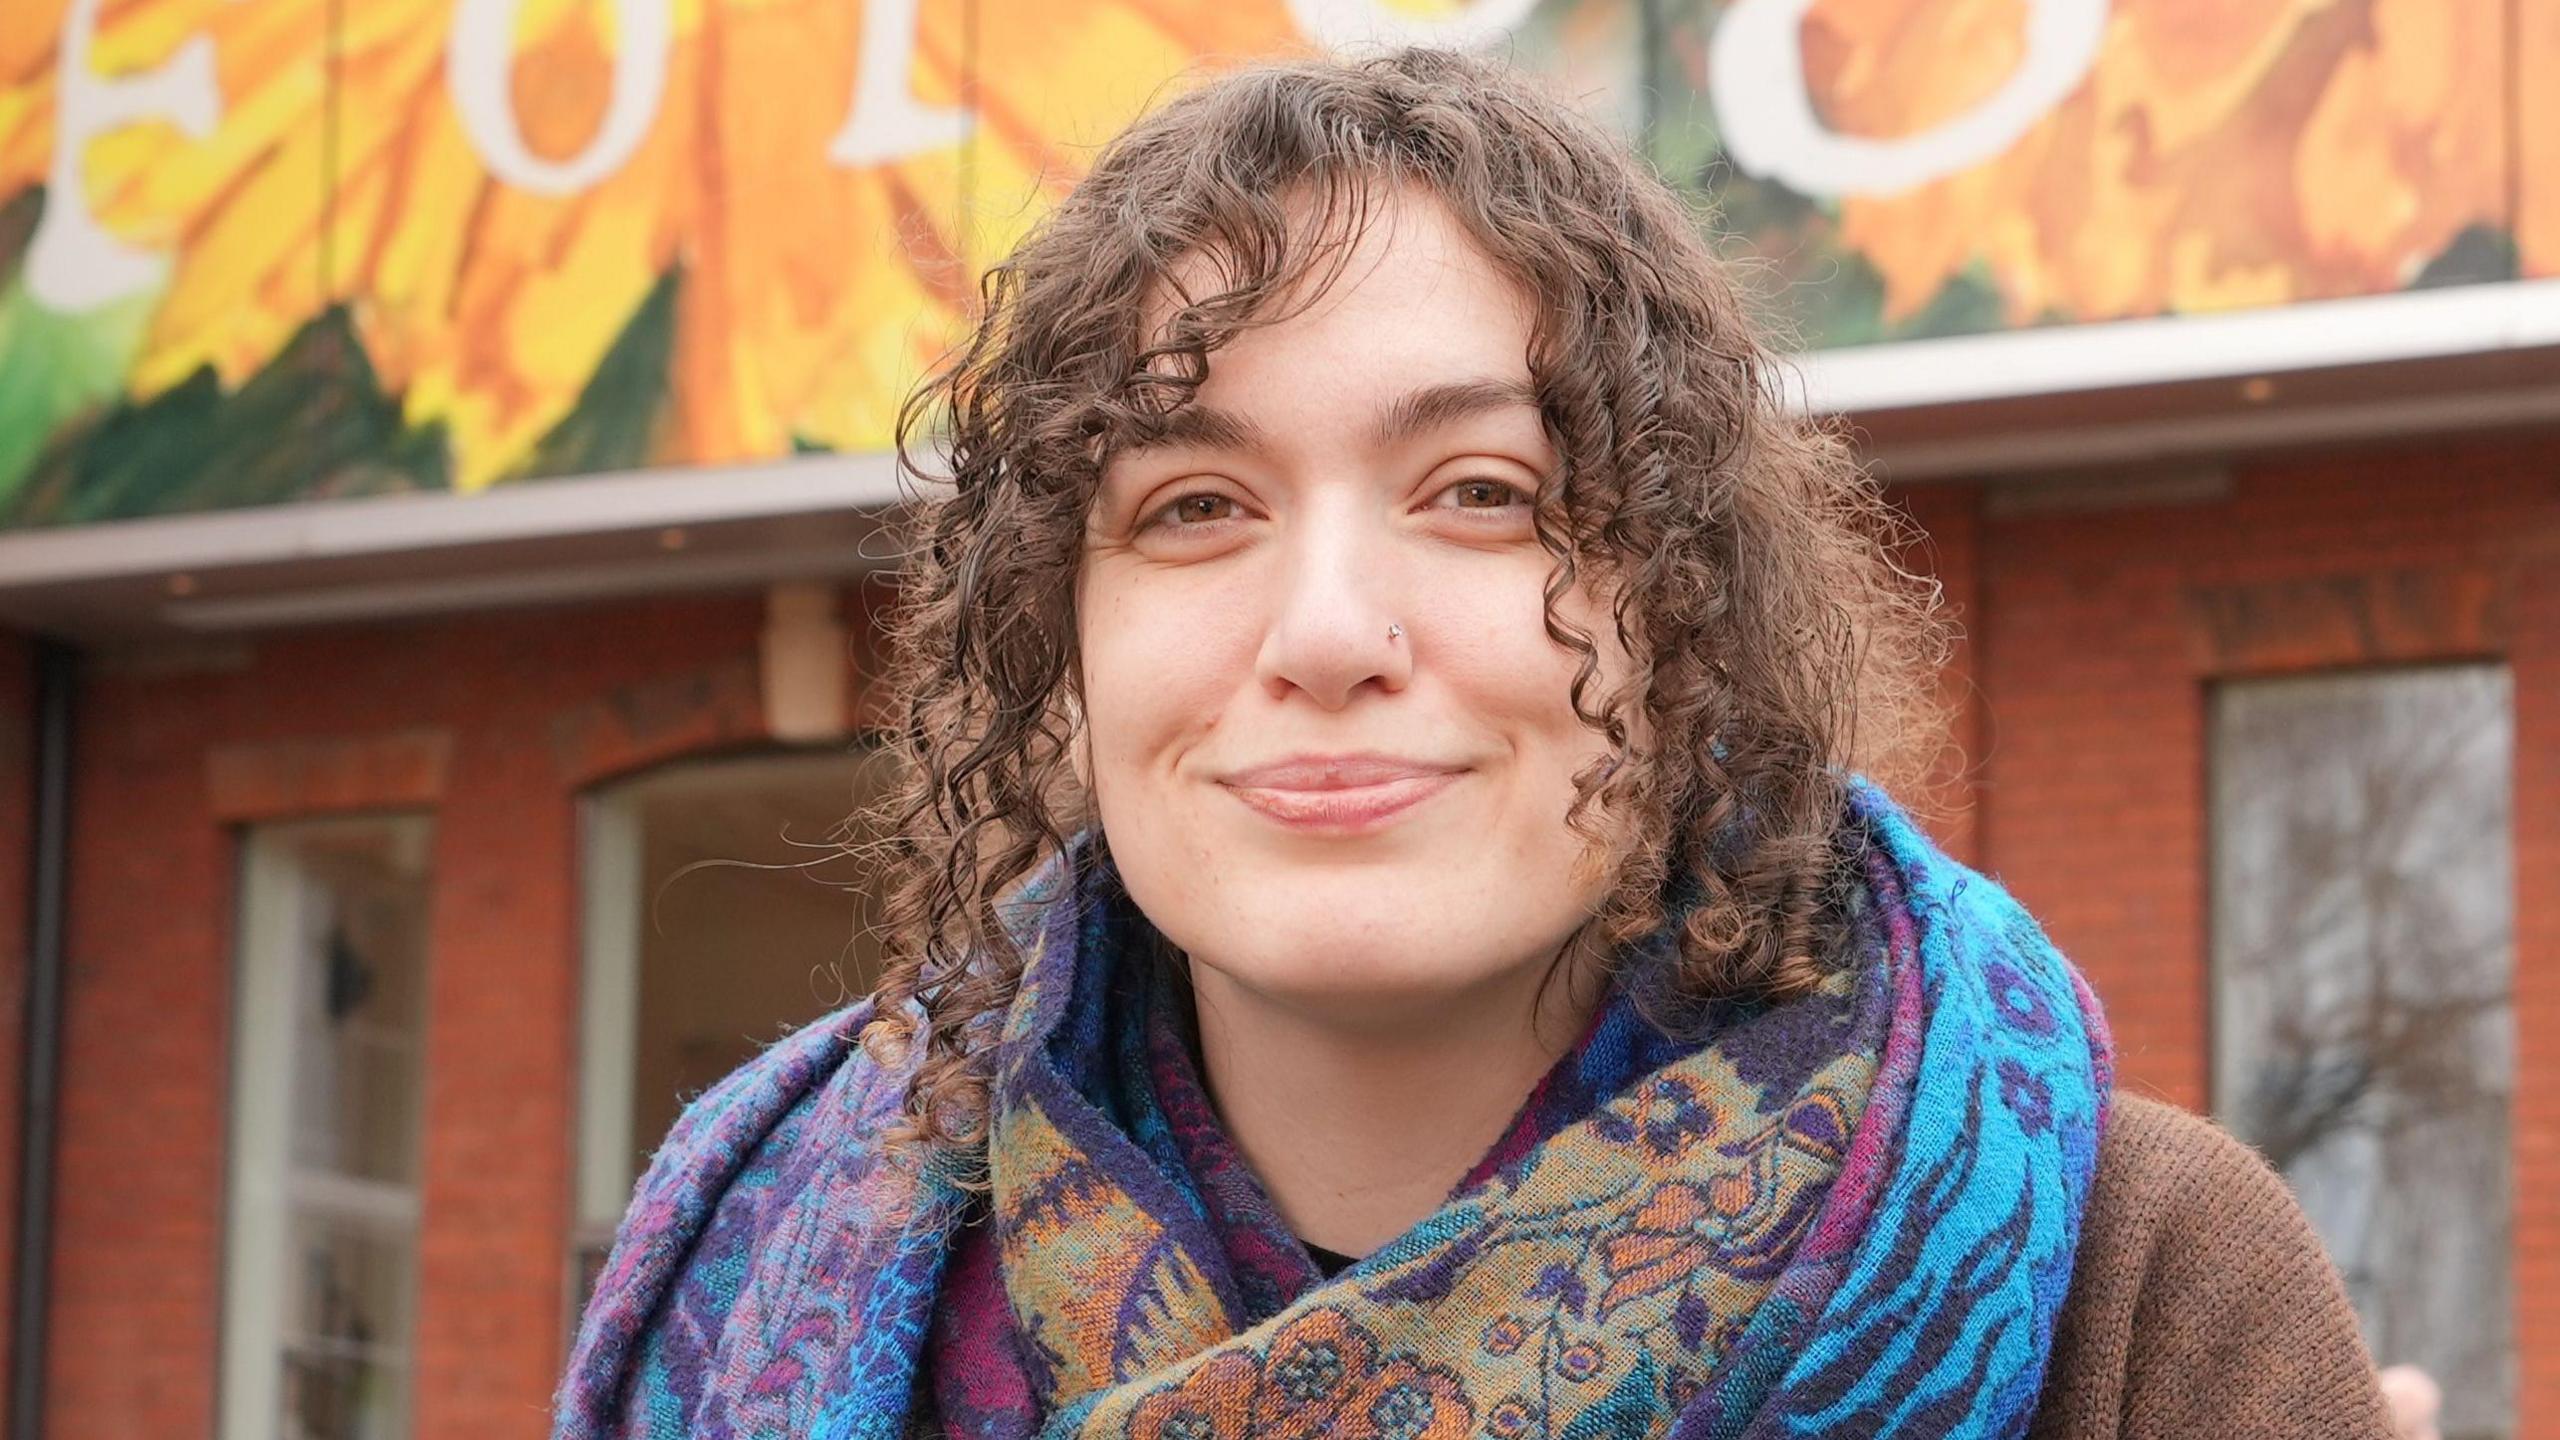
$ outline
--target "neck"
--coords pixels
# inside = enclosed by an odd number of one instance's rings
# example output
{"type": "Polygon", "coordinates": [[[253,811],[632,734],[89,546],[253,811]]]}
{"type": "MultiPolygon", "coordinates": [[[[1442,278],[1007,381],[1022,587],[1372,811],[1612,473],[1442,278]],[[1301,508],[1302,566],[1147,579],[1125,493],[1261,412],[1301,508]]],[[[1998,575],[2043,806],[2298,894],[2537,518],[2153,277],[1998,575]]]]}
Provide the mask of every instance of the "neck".
{"type": "Polygon", "coordinates": [[[1349,1023],[1246,990],[1203,963],[1192,966],[1205,1080],[1228,1133],[1294,1233],[1309,1243],[1354,1256],[1368,1253],[1431,1213],[1493,1146],[1537,1083],[1580,1035],[1597,1000],[1567,967],[1538,1004],[1543,964],[1459,997],[1440,998],[1402,1023],[1349,1023]]]}

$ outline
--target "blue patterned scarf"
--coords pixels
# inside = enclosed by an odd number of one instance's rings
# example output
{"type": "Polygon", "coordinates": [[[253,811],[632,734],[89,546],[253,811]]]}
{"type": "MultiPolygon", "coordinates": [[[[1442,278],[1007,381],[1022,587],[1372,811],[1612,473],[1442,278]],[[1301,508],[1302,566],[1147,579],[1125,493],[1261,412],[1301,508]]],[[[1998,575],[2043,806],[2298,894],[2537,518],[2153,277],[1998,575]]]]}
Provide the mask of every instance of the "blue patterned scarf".
{"type": "MultiPolygon", "coordinates": [[[[1339,1276],[1319,1276],[1217,1124],[1193,1061],[1187,1004],[1133,954],[1143,924],[1108,868],[1075,849],[1025,886],[1011,910],[1030,959],[998,1049],[988,1197],[883,1160],[874,1139],[895,1114],[899,1085],[852,1044],[868,1010],[852,1006],[783,1040],[690,1105],[641,1179],[587,1311],[556,1404],[554,1436],[1110,1437],[1114,1440],[1225,1440],[1229,1437],[1769,1437],[1813,1433],[2016,1437],[2029,1425],[2069,1278],[2112,1080],[2105,1026],[2089,989],[2010,896],[1938,851],[1874,785],[1855,781],[1845,831],[1859,874],[1849,946],[1811,996],[1717,1008],[1702,1039],[1678,1044],[1646,1023],[1624,984],[1444,1206],[1339,1276]]],[[[1621,958],[1621,976],[1652,974],[1667,954],[1668,928],[1621,958]]]]}

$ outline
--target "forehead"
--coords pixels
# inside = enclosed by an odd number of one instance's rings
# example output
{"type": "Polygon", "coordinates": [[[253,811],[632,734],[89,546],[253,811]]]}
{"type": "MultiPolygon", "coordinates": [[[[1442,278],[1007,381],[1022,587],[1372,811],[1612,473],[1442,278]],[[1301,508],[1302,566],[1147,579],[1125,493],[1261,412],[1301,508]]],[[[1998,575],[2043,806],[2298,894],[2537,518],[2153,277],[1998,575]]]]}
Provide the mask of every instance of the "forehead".
{"type": "MultiPolygon", "coordinates": [[[[1347,235],[1319,211],[1319,197],[1303,189],[1287,201],[1292,283],[1264,301],[1256,323],[1237,332],[1209,355],[1209,377],[1199,397],[1248,387],[1226,399],[1247,399],[1270,363],[1345,365],[1368,371],[1400,368],[1410,380],[1425,382],[1461,375],[1525,380],[1533,307],[1527,290],[1492,260],[1440,198],[1418,185],[1372,189],[1347,235]]],[[[1186,298],[1205,301],[1234,285],[1234,266],[1216,246],[1202,246],[1178,258],[1141,307],[1141,324],[1149,345],[1163,343],[1167,323],[1186,298]]]]}

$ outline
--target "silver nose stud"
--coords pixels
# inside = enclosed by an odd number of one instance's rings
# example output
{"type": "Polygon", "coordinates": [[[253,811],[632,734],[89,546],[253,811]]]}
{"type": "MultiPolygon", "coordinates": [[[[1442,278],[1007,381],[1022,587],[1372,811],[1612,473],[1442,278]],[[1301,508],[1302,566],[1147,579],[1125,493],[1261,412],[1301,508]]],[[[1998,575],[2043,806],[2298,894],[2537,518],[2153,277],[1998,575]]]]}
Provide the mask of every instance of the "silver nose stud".
{"type": "Polygon", "coordinates": [[[1388,628],[1388,637],[1391,641],[1402,636],[1403,632],[1401,625],[1397,623],[1391,622],[1388,628]]]}

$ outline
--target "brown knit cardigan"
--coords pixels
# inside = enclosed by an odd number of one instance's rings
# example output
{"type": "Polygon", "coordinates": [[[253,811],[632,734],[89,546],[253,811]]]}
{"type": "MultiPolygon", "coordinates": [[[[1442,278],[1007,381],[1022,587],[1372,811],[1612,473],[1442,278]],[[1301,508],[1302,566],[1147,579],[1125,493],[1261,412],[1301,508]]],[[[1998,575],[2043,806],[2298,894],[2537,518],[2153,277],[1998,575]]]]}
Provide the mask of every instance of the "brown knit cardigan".
{"type": "Polygon", "coordinates": [[[2072,1283],[2059,1323],[2031,1440],[2275,1440],[2385,1440],[2393,1434],[2376,1375],[2340,1280],[2292,1193],[2256,1152],[2204,1119],[2161,1102],[2118,1092],[2109,1118],[2072,1283]]]}

